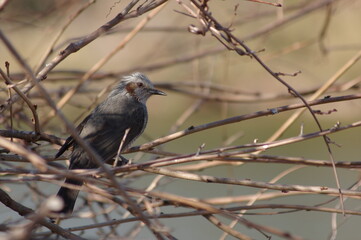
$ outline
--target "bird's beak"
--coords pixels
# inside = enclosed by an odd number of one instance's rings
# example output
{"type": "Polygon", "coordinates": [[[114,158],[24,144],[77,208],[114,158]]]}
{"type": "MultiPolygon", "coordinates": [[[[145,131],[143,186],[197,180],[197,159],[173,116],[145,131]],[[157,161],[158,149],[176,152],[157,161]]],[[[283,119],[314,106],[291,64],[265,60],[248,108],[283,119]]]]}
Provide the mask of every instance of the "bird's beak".
{"type": "Polygon", "coordinates": [[[162,91],[159,90],[154,88],[150,88],[152,89],[149,89],[149,93],[151,93],[153,95],[161,95],[166,96],[167,94],[162,91]]]}

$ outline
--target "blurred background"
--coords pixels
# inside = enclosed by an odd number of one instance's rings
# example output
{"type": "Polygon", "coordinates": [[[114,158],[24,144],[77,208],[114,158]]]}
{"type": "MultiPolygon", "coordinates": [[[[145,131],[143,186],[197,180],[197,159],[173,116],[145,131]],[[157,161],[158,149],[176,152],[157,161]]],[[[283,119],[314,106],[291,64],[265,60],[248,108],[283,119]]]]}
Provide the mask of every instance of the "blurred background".
{"type": "MultiPolygon", "coordinates": [[[[270,75],[255,59],[229,50],[208,32],[203,35],[190,33],[189,26],[202,27],[199,20],[190,16],[183,4],[193,8],[188,1],[168,1],[158,13],[128,42],[124,43],[129,34],[150,12],[122,21],[108,32],[66,58],[47,74],[47,78],[41,82],[55,103],[61,102],[65,95],[79,85],[78,89],[60,108],[70,122],[78,124],[89,111],[104,98],[121,76],[137,71],[144,72],[156,86],[167,93],[168,97],[153,97],[148,102],[149,120],[145,133],[133,145],[139,145],[189,127],[300,102],[288,92],[287,88],[270,75]],[[114,54],[90,76],[85,75],[114,50],[114,54]]],[[[281,78],[293,87],[307,99],[337,73],[352,57],[360,56],[361,44],[361,0],[331,1],[271,1],[283,5],[279,7],[250,1],[231,0],[225,1],[214,0],[207,3],[212,16],[256,53],[273,72],[285,74],[281,78]]],[[[121,12],[130,1],[30,0],[4,1],[0,14],[0,29],[36,74],[70,44],[90,34],[121,12]]],[[[336,218],[330,213],[314,211],[298,211],[281,214],[282,209],[260,209],[249,211],[258,214],[244,215],[246,219],[258,224],[276,228],[306,239],[358,239],[361,220],[359,216],[338,214],[336,218]],[[332,229],[332,223],[337,224],[337,234],[332,229]]],[[[225,147],[267,141],[295,111],[286,112],[225,125],[186,136],[159,146],[160,150],[177,154],[195,154],[202,145],[202,151],[225,147]]],[[[225,163],[193,173],[222,177],[268,182],[286,171],[290,171],[276,183],[337,187],[332,168],[301,165],[265,163],[230,164],[225,163]]],[[[197,199],[228,197],[256,194],[260,189],[235,185],[211,184],[164,177],[156,188],[160,191],[197,199]]],[[[35,210],[43,200],[57,191],[58,184],[41,181],[10,183],[17,176],[3,172],[2,188],[14,199],[35,210]],[[41,192],[34,195],[34,188],[41,192]]],[[[160,220],[177,239],[236,239],[231,236],[224,236],[222,231],[200,216],[160,220]]],[[[317,115],[323,129],[331,128],[338,122],[344,126],[361,120],[361,100],[351,100],[312,107],[327,114],[317,115]]],[[[330,135],[333,154],[336,161],[352,162],[361,161],[361,129],[357,127],[330,135]]],[[[269,149],[261,154],[331,161],[322,137],[269,149]]],[[[70,134],[35,87],[27,95],[36,104],[42,132],[64,138],[70,134]]],[[[361,77],[361,62],[356,62],[351,68],[341,74],[337,81],[319,98],[340,96],[359,93],[361,77]]],[[[294,204],[312,206],[323,203],[325,207],[340,209],[338,196],[311,194],[288,195],[257,201],[258,204],[294,204]]],[[[13,118],[13,130],[33,131],[32,115],[21,99],[12,105],[12,115],[8,109],[0,113],[1,129],[10,129],[10,119],[13,118]]],[[[126,235],[134,226],[134,222],[120,224],[112,234],[103,234],[110,231],[108,227],[74,232],[88,239],[155,239],[145,227],[136,236],[126,235]]],[[[0,48],[0,65],[3,70],[5,61],[10,62],[10,76],[20,89],[26,84],[24,71],[2,42],[0,48]]],[[[299,136],[302,127],[304,133],[318,132],[318,128],[309,112],[305,111],[278,139],[299,136]]],[[[337,168],[342,189],[347,189],[359,181],[359,171],[355,168],[337,168]]],[[[145,189],[157,175],[145,173],[121,180],[133,188],[145,189]]],[[[76,213],[76,217],[62,221],[61,226],[65,228],[105,221],[107,217],[79,218],[82,214],[76,213]]],[[[0,222],[16,226],[23,218],[3,205],[0,209],[0,222]]],[[[41,142],[30,146],[42,156],[54,156],[58,145],[41,142]]],[[[235,229],[255,239],[266,239],[262,233],[238,224],[235,229]]],[[[32,169],[31,164],[1,161],[1,169],[32,169]]],[[[159,155],[134,153],[125,156],[136,162],[150,161],[159,155]]],[[[360,211],[360,198],[345,199],[345,209],[360,211]]],[[[171,206],[160,208],[163,213],[180,213],[186,209],[171,206]]],[[[9,98],[6,86],[2,81],[0,96],[1,105],[9,98]]],[[[120,219],[125,210],[119,207],[108,216],[115,219],[120,219]]],[[[248,201],[240,201],[222,207],[246,205],[248,201]]],[[[80,210],[85,200],[79,199],[75,208],[80,210]]],[[[219,217],[226,224],[230,224],[230,219],[219,217]]],[[[42,234],[34,237],[41,240],[42,234]]],[[[39,228],[40,233],[48,230],[39,228]]]]}

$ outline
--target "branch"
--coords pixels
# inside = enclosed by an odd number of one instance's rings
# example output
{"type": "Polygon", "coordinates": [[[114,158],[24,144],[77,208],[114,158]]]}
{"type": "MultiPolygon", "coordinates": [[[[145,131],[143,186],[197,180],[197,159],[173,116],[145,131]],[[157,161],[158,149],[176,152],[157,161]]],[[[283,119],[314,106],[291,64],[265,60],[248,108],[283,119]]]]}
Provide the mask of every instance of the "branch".
{"type": "MultiPolygon", "coordinates": [[[[126,152],[130,152],[141,151],[151,149],[159,145],[197,132],[217,127],[259,117],[272,115],[283,112],[300,108],[304,108],[306,104],[300,103],[295,104],[287,105],[257,112],[249,114],[237,116],[197,126],[191,126],[187,129],[169,135],[155,140],[154,141],[130,148],[126,152]]],[[[357,99],[361,98],[361,94],[351,95],[338,97],[326,98],[307,102],[308,105],[311,106],[330,103],[330,102],[347,101],[353,99],[357,99]]]]}
{"type": "MultiPolygon", "coordinates": [[[[186,172],[169,170],[165,168],[155,168],[144,168],[143,170],[150,173],[159,174],[171,177],[187,180],[195,181],[199,182],[214,183],[225,184],[238,185],[251,187],[268,189],[280,191],[286,193],[290,191],[298,191],[308,193],[314,193],[332,195],[339,195],[339,189],[322,186],[309,186],[282,184],[269,183],[257,181],[248,180],[242,180],[227,178],[220,178],[212,176],[204,175],[199,175],[186,172]]],[[[350,196],[361,197],[361,192],[357,191],[347,190],[342,190],[343,195],[350,196]]]]}
{"type": "Polygon", "coordinates": [[[56,144],[60,146],[64,143],[64,140],[54,135],[47,134],[43,133],[39,136],[35,132],[29,131],[8,130],[0,130],[0,136],[7,138],[15,138],[22,139],[28,142],[42,141],[46,141],[50,143],[56,144]]]}

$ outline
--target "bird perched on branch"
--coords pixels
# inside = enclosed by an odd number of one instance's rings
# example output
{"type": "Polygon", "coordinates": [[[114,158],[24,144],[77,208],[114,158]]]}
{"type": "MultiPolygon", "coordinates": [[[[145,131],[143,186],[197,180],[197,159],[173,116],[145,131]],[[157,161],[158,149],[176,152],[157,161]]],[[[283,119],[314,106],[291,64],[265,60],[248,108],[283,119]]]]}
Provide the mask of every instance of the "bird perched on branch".
{"type": "MultiPolygon", "coordinates": [[[[144,130],[146,126],[148,117],[147,113],[146,102],[149,97],[153,95],[166,95],[163,91],[157,90],[146,76],[140,73],[134,73],[123,78],[120,82],[110,93],[107,98],[94,109],[79,125],[76,130],[80,137],[89,144],[89,145],[102,159],[105,162],[112,160],[118,153],[128,148],[131,144],[144,130]]],[[[59,150],[55,157],[60,157],[67,149],[72,148],[70,156],[70,164],[69,169],[90,169],[99,167],[96,163],[80,145],[70,136],[59,150]]],[[[72,189],[62,186],[57,194],[63,201],[64,207],[57,213],[72,213],[79,190],[72,189]]],[[[78,180],[67,178],[64,183],[80,186],[84,183],[78,180]]],[[[122,157],[123,165],[126,159],[122,157]]]]}

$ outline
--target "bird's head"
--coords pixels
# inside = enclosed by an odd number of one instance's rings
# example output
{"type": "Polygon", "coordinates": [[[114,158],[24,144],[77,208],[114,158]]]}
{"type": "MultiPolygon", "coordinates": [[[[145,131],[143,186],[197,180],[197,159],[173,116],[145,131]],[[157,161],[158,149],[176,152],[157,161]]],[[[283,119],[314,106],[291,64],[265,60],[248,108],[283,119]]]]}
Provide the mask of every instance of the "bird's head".
{"type": "Polygon", "coordinates": [[[145,103],[150,96],[155,95],[166,95],[165,93],[155,88],[148,78],[143,74],[138,72],[137,72],[130,75],[124,77],[116,89],[114,89],[110,95],[119,93],[120,92],[130,97],[133,97],[140,102],[145,103]]]}

